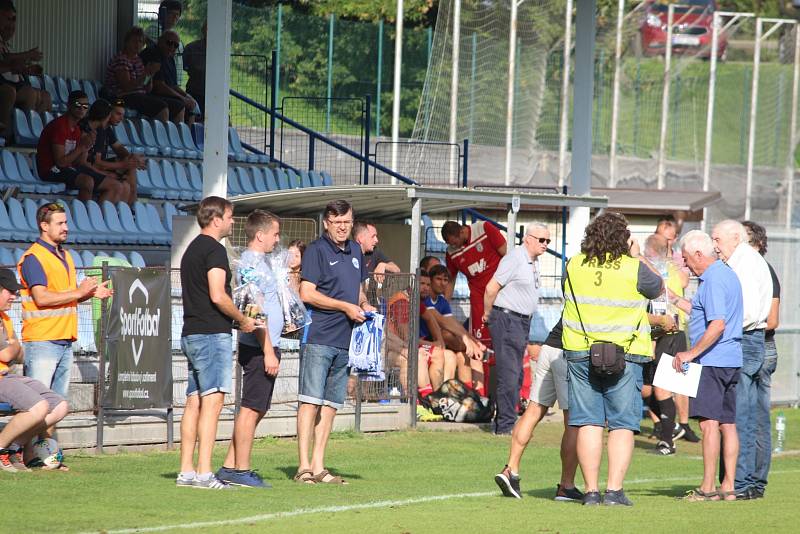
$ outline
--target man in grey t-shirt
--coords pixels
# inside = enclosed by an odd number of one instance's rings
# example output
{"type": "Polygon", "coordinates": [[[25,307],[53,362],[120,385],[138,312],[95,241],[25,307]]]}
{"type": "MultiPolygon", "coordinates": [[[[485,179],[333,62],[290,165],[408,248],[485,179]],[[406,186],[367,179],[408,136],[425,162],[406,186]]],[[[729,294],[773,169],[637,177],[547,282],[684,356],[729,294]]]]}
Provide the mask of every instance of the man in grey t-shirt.
{"type": "Polygon", "coordinates": [[[496,383],[496,412],[494,430],[496,434],[510,434],[516,421],[516,406],[523,377],[522,362],[526,347],[531,318],[538,303],[539,274],[537,258],[545,252],[550,241],[550,232],[545,224],[533,223],[528,226],[521,246],[514,249],[502,258],[496,271],[486,288],[484,299],[484,322],[488,322],[490,332],[494,341],[496,383]]]}

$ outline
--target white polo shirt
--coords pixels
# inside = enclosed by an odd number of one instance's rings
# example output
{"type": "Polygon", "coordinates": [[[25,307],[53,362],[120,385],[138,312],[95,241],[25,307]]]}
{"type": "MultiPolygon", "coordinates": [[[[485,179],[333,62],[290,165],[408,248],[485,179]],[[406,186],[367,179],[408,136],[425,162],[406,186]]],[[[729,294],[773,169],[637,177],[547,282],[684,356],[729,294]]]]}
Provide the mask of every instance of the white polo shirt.
{"type": "Polygon", "coordinates": [[[742,287],[743,301],[743,331],[766,328],[766,321],[770,311],[772,301],[773,287],[769,266],[763,257],[747,243],[740,243],[726,262],[733,270],[739,279],[742,287]]]}

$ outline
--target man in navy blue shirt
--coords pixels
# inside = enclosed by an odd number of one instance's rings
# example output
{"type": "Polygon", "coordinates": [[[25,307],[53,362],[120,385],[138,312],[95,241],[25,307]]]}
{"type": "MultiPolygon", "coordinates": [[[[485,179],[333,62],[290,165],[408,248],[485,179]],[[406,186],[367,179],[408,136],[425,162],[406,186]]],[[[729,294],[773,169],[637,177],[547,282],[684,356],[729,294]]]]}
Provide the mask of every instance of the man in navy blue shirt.
{"type": "Polygon", "coordinates": [[[353,326],[365,321],[364,311],[375,311],[366,298],[362,283],[369,277],[360,246],[349,238],[354,220],[352,208],[347,201],[337,200],[327,204],[323,216],[325,234],[309,244],[302,258],[302,277],[299,294],[308,307],[312,321],[305,331],[301,345],[298,396],[299,404],[297,424],[299,467],[294,479],[302,483],[346,484],[341,477],[330,474],[324,466],[324,456],[327,443],[336,413],[343,406],[346,390],[350,339],[353,326]]]}

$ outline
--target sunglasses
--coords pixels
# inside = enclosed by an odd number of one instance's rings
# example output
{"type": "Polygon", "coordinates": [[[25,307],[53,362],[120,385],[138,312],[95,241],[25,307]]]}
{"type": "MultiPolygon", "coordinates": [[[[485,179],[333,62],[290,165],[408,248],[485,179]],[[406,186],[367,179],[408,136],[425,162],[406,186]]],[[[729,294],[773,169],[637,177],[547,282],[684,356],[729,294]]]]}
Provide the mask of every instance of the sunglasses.
{"type": "Polygon", "coordinates": [[[84,109],[88,109],[90,107],[88,103],[74,102],[72,103],[73,107],[78,108],[84,109]]]}
{"type": "Polygon", "coordinates": [[[59,203],[54,202],[52,203],[46,204],[42,206],[42,209],[52,212],[62,212],[64,211],[64,207],[59,203]]]}
{"type": "Polygon", "coordinates": [[[172,48],[178,48],[180,43],[176,41],[172,40],[168,40],[167,39],[166,44],[172,48]]]}
{"type": "Polygon", "coordinates": [[[125,101],[120,99],[117,100],[112,104],[116,107],[125,107],[125,101]]]}
{"type": "Polygon", "coordinates": [[[532,235],[528,234],[528,236],[536,240],[538,240],[539,243],[548,245],[551,243],[551,239],[547,238],[538,238],[532,235]]]}

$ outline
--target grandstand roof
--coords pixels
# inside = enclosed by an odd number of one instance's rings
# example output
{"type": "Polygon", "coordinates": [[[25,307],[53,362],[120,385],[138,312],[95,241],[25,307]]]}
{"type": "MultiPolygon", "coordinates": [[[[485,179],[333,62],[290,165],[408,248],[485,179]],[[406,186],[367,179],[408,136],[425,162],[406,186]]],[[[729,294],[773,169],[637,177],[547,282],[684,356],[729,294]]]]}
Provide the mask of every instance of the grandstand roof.
{"type": "Polygon", "coordinates": [[[424,213],[436,213],[453,211],[468,208],[497,209],[506,210],[514,197],[519,197],[521,207],[576,207],[605,208],[609,200],[603,196],[580,196],[549,193],[529,193],[506,190],[502,191],[404,185],[348,185],[273,191],[231,197],[236,212],[248,212],[257,208],[265,208],[284,216],[307,216],[319,213],[327,202],[338,199],[346,199],[352,204],[359,216],[385,220],[402,220],[411,216],[412,200],[422,199],[424,213]]]}
{"type": "Polygon", "coordinates": [[[618,210],[625,213],[648,214],[682,211],[687,212],[694,221],[692,214],[701,218],[703,209],[721,200],[721,193],[717,191],[703,191],[639,189],[599,188],[595,187],[591,190],[596,194],[605,195],[608,199],[608,208],[618,210]]]}

